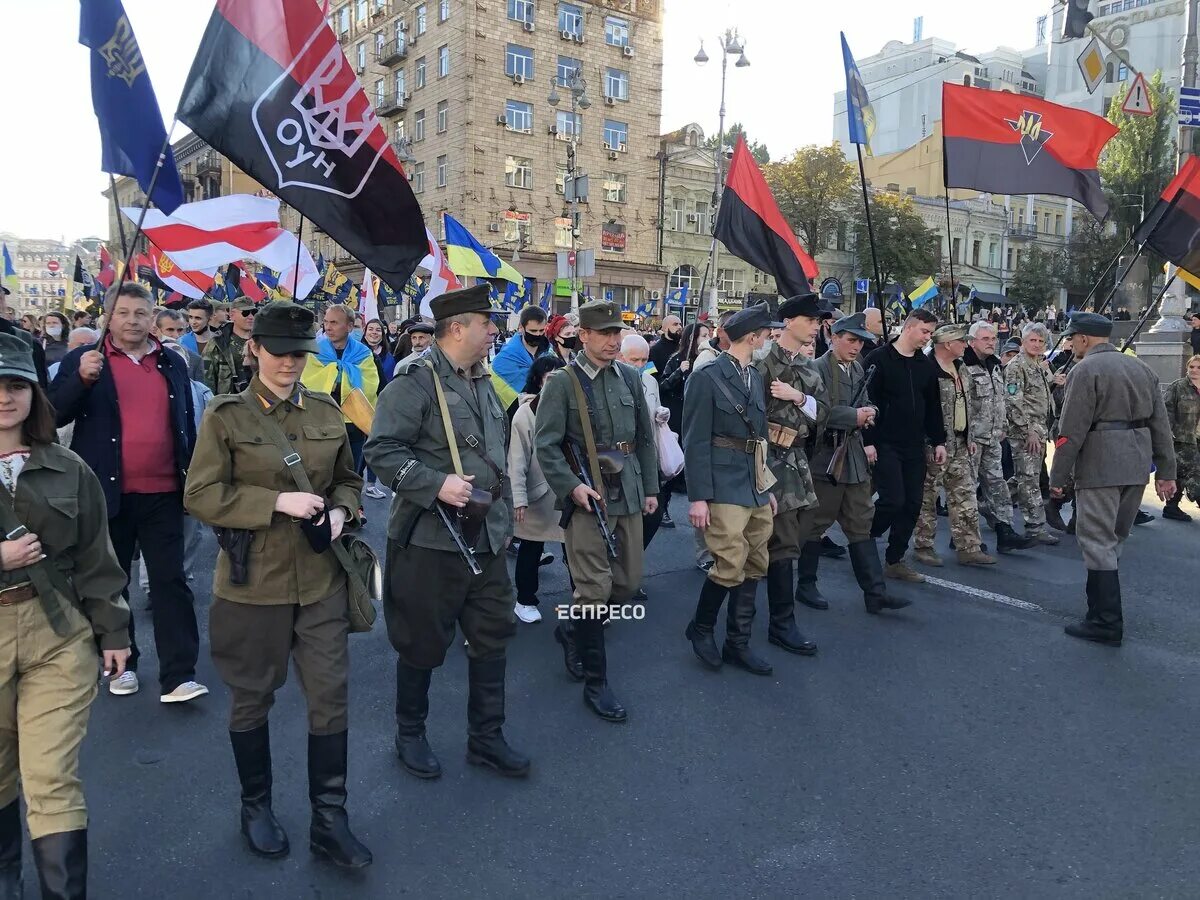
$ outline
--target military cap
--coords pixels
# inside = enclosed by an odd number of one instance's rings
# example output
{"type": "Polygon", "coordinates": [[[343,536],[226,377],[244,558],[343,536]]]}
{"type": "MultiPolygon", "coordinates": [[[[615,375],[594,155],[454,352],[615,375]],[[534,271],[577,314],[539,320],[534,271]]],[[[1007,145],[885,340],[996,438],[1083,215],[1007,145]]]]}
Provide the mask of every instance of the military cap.
{"type": "Polygon", "coordinates": [[[31,344],[22,338],[14,334],[0,333],[0,377],[7,377],[18,378],[33,383],[38,383],[38,375],[33,359],[33,349],[31,344]]]}
{"type": "Polygon", "coordinates": [[[861,312],[844,316],[832,324],[832,334],[849,334],[860,338],[865,341],[875,341],[875,335],[865,326],[865,313],[861,312]]]}
{"type": "Polygon", "coordinates": [[[1075,334],[1080,334],[1098,337],[1109,337],[1113,329],[1113,324],[1111,320],[1101,314],[1086,312],[1075,312],[1070,315],[1067,327],[1063,333],[1063,337],[1069,337],[1075,334]]]}
{"type": "Polygon", "coordinates": [[[579,327],[599,331],[614,329],[620,329],[626,327],[621,317],[620,309],[616,303],[610,301],[594,300],[579,306],[579,327]]]}
{"type": "Polygon", "coordinates": [[[1006,341],[1001,350],[1000,355],[1003,355],[1010,352],[1021,352],[1021,346],[1019,341],[1015,339],[1011,339],[1006,341]]]}
{"type": "Polygon", "coordinates": [[[490,287],[485,283],[453,291],[446,292],[430,302],[435,321],[439,321],[467,313],[481,313],[487,315],[493,311],[489,297],[490,287]]]}
{"type": "Polygon", "coordinates": [[[281,301],[263,304],[258,310],[250,336],[260,343],[270,354],[278,356],[296,352],[317,353],[318,349],[314,335],[315,316],[313,312],[294,303],[281,301]]]}
{"type": "Polygon", "coordinates": [[[209,300],[209,303],[213,311],[220,310],[228,310],[231,305],[227,302],[215,300],[209,300]]]}
{"type": "Polygon", "coordinates": [[[236,299],[225,307],[232,310],[246,310],[255,309],[257,305],[251,298],[243,296],[236,299]]]}
{"type": "Polygon", "coordinates": [[[408,326],[404,332],[410,335],[416,333],[426,334],[430,335],[434,334],[435,330],[434,325],[420,321],[417,321],[408,326]]]}
{"type": "Polygon", "coordinates": [[[833,313],[832,308],[816,294],[812,292],[791,297],[780,304],[778,310],[780,318],[785,320],[801,316],[812,318],[819,318],[832,317],[833,313]]]}
{"type": "Polygon", "coordinates": [[[966,326],[959,324],[948,323],[937,328],[934,332],[932,338],[933,343],[937,344],[963,340],[967,340],[967,330],[966,326]]]}
{"type": "Polygon", "coordinates": [[[766,305],[756,305],[734,313],[725,323],[724,328],[727,338],[732,342],[739,340],[747,335],[759,330],[777,327],[777,323],[772,322],[769,310],[766,305]]]}

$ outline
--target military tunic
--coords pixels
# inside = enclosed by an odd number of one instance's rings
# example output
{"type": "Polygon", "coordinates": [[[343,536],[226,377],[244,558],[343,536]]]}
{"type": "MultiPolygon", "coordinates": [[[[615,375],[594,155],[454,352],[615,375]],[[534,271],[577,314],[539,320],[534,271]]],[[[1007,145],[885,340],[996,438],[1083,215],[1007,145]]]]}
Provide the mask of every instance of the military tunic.
{"type": "Polygon", "coordinates": [[[1017,488],[1017,499],[1020,505],[1027,535],[1045,531],[1046,523],[1040,481],[1041,468],[1046,452],[1046,443],[1051,413],[1050,383],[1045,362],[1022,352],[1005,366],[1008,437],[1013,458],[1017,488]],[[1036,436],[1040,444],[1039,452],[1031,454],[1026,450],[1026,441],[1030,435],[1036,436]]]}
{"type": "MultiPolygon", "coordinates": [[[[647,498],[656,496],[659,490],[657,453],[652,421],[638,372],[618,360],[599,368],[585,352],[579,352],[571,366],[581,383],[597,449],[622,449],[624,458],[618,498],[605,501],[608,525],[617,543],[618,559],[610,559],[592,512],[576,508],[566,529],[567,555],[575,582],[574,601],[582,605],[626,602],[640,587],[643,566],[642,513],[647,498]]],[[[567,462],[561,447],[568,440],[583,453],[585,445],[575,389],[566,370],[552,372],[542,388],[537,410],[535,446],[538,461],[555,497],[558,510],[573,502],[570,495],[580,482],[567,462]]],[[[602,485],[595,488],[603,495],[607,493],[602,485]]]]}
{"type": "Polygon", "coordinates": [[[973,477],[983,491],[979,510],[993,523],[1012,524],[1012,499],[1003,471],[1001,443],[1006,439],[1007,411],[1004,367],[995,354],[982,359],[969,346],[964,355],[970,424],[970,436],[977,449],[971,458],[973,477]]]}
{"type": "Polygon", "coordinates": [[[229,554],[223,549],[218,553],[210,612],[210,641],[214,665],[232,692],[231,731],[250,731],[266,723],[275,692],[286,682],[289,658],[294,657],[308,705],[309,728],[312,734],[335,734],[347,730],[348,602],[347,577],[332,552],[314,553],[297,520],[274,510],[279,493],[299,491],[265,425],[264,414],[275,420],[302,461],[314,492],[326,499],[327,509],[346,509],[346,530],[356,527],[361,477],[357,475],[338,407],[326,396],[297,385],[291,397],[282,401],[256,377],[242,393],[215,398],[203,418],[185,488],[184,501],[189,514],[208,525],[252,531],[245,585],[232,583],[229,554]]]}
{"type": "Polygon", "coordinates": [[[469,642],[468,655],[478,660],[502,655],[515,628],[513,591],[504,555],[512,536],[511,483],[503,474],[507,456],[507,417],[495,393],[486,367],[478,362],[468,370],[457,368],[436,343],[424,355],[410,355],[399,367],[395,378],[380,395],[371,434],[364,447],[366,463],[395,493],[388,528],[387,573],[384,606],[389,638],[403,662],[419,670],[440,667],[454,638],[456,622],[469,642]],[[482,574],[473,576],[433,505],[447,477],[455,471],[433,379],[434,370],[441,381],[464,476],[474,476],[473,486],[493,495],[474,549],[482,574]]]}
{"type": "Polygon", "coordinates": [[[775,342],[766,356],[754,364],[762,377],[768,425],[769,450],[768,457],[770,467],[778,482],[772,490],[778,502],[769,549],[771,563],[799,558],[808,524],[802,521],[802,512],[816,507],[818,501],[807,457],[807,447],[810,437],[815,435],[828,410],[827,404],[816,398],[824,391],[822,379],[813,361],[800,352],[791,353],[775,342]],[[769,387],[775,381],[780,381],[799,390],[815,401],[807,411],[795,402],[773,398],[769,387]]]}

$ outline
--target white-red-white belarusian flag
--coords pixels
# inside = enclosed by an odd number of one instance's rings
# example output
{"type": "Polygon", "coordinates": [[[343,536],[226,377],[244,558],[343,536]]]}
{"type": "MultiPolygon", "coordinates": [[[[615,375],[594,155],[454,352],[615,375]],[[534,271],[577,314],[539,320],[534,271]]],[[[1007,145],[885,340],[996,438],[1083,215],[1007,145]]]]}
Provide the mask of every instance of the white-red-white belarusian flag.
{"type": "Polygon", "coordinates": [[[365,323],[369,322],[374,319],[379,319],[378,298],[377,292],[376,279],[369,269],[365,269],[358,311],[365,323]]]}
{"type": "Polygon", "coordinates": [[[177,266],[169,256],[152,247],[150,253],[157,278],[172,290],[190,299],[200,299],[212,288],[217,270],[216,268],[206,270],[186,271],[177,266]]]}
{"type": "Polygon", "coordinates": [[[431,272],[430,280],[420,306],[420,315],[433,319],[431,301],[449,291],[461,289],[461,284],[450,268],[434,234],[426,228],[429,247],[429,254],[417,265],[431,272]]]}
{"type": "MultiPolygon", "coordinates": [[[[279,226],[279,200],[247,195],[231,195],[182,205],[170,217],[155,208],[146,211],[143,229],[149,241],[181,268],[190,272],[216,268],[242,259],[253,259],[282,274],[279,281],[290,289],[295,285],[294,296],[303,300],[318,280],[315,261],[296,236],[279,226]]],[[[123,213],[135,223],[141,212],[141,208],[122,208],[123,213]]]]}

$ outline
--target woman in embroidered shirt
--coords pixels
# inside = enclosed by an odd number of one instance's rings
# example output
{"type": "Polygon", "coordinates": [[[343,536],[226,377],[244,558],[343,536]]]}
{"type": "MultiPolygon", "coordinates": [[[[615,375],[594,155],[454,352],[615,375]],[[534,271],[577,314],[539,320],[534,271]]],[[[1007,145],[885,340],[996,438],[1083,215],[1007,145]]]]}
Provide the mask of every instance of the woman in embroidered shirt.
{"type": "Polygon", "coordinates": [[[120,596],[126,580],[109,542],[106,504],[97,478],[78,456],[56,443],[53,411],[38,383],[31,346],[16,335],[0,333],[0,524],[6,536],[23,527],[26,533],[0,542],[0,897],[21,897],[21,843],[18,786],[24,791],[27,821],[43,897],[82,898],[87,890],[87,814],[78,768],[79,753],[96,690],[97,642],[107,676],[121,676],[129,655],[128,608],[120,596]]]}

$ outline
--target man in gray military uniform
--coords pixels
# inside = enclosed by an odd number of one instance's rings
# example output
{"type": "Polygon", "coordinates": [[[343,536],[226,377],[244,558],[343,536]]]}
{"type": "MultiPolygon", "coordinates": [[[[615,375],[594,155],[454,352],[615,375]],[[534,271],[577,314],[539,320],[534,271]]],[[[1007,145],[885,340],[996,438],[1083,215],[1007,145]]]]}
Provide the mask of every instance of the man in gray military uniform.
{"type": "Polygon", "coordinates": [[[658,465],[653,425],[638,371],[618,360],[624,326],[617,304],[596,300],[579,307],[579,336],[581,347],[570,365],[549,375],[539,397],[536,418],[535,454],[560,510],[569,504],[573,510],[566,528],[566,553],[574,583],[573,630],[556,630],[556,637],[564,646],[569,665],[577,650],[584,676],[584,702],[605,721],[623,722],[628,714],[608,685],[602,607],[626,605],[640,586],[643,566],[642,517],[657,511],[658,465]],[[610,558],[592,503],[600,503],[616,546],[616,558],[610,558]],[[588,473],[594,487],[584,484],[567,454],[588,473]],[[603,454],[609,470],[606,474],[599,457],[603,454]]]}
{"type": "Polygon", "coordinates": [[[1119,647],[1123,637],[1122,601],[1118,567],[1123,542],[1133,525],[1152,465],[1155,471],[1155,490],[1164,503],[1175,494],[1176,463],[1171,430],[1156,374],[1142,361],[1117,351],[1109,341],[1113,322],[1095,313],[1073,313],[1063,335],[1070,340],[1074,354],[1082,358],[1069,377],[1050,476],[1051,496],[1061,497],[1073,471],[1075,481],[1076,535],[1087,571],[1087,614],[1081,622],[1065,626],[1067,635],[1119,647]]]}
{"type": "Polygon", "coordinates": [[[431,671],[443,663],[458,624],[469,643],[468,760],[516,777],[529,773],[530,760],[510,747],[503,736],[506,645],[515,632],[514,597],[504,552],[512,536],[511,487],[503,472],[507,456],[507,420],[483,363],[497,330],[491,318],[486,284],[447,293],[432,301],[436,343],[423,355],[411,355],[379,398],[371,435],[365,446],[366,463],[395,494],[389,522],[386,590],[383,604],[389,639],[396,651],[396,750],[407,771],[421,778],[437,778],[442,771],[424,733],[431,671]],[[441,513],[470,541],[481,574],[474,576],[441,513]]]}

